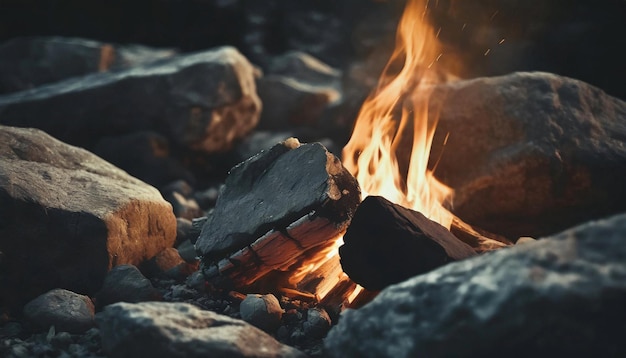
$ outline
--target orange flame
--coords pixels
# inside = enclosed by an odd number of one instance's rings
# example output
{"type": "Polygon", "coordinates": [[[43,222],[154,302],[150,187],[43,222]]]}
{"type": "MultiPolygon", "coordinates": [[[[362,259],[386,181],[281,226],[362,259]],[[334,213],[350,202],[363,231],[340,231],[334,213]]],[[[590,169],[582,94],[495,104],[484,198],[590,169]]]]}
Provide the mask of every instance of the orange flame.
{"type": "Polygon", "coordinates": [[[452,190],[437,180],[428,168],[428,160],[438,117],[434,114],[429,114],[428,101],[433,84],[439,82],[439,73],[435,71],[437,62],[442,55],[441,47],[433,28],[426,20],[428,9],[428,0],[408,0],[407,4],[397,29],[395,50],[383,72],[377,88],[364,103],[358,116],[351,138],[343,150],[343,164],[357,179],[364,195],[380,195],[393,202],[420,212],[431,219],[449,228],[453,217],[441,204],[452,195],[452,190]]]}

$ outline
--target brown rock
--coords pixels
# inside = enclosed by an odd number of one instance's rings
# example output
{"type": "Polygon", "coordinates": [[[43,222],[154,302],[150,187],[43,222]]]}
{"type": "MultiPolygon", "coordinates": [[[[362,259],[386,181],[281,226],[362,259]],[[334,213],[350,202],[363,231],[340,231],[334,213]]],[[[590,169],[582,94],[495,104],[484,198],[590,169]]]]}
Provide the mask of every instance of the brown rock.
{"type": "Polygon", "coordinates": [[[81,294],[93,294],[101,285],[105,275],[112,266],[123,264],[138,264],[173,244],[176,236],[176,222],[170,204],[164,200],[157,190],[85,150],[65,144],[38,130],[0,126],[0,251],[4,254],[0,284],[3,292],[0,305],[17,305],[53,288],[64,288],[81,294]]]}
{"type": "Polygon", "coordinates": [[[455,82],[438,87],[432,97],[433,113],[441,113],[431,153],[432,161],[440,157],[435,173],[437,177],[455,190],[452,211],[469,224],[514,239],[523,236],[540,237],[591,219],[626,210],[626,189],[622,179],[626,174],[626,103],[584,82],[548,73],[533,72],[455,82]]]}

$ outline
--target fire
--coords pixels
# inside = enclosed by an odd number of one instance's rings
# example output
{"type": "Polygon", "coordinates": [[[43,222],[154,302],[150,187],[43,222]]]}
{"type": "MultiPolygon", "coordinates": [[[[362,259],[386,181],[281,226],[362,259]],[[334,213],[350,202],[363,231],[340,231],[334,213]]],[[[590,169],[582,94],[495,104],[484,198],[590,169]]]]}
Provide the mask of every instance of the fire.
{"type": "Polygon", "coordinates": [[[431,219],[449,228],[454,216],[442,205],[452,194],[452,190],[436,179],[428,168],[428,162],[437,120],[437,113],[429,113],[428,102],[432,86],[440,81],[441,72],[437,71],[437,63],[443,53],[435,31],[426,19],[428,11],[428,0],[409,0],[397,28],[395,49],[379,80],[378,87],[365,101],[359,113],[351,138],[343,150],[343,164],[357,179],[364,195],[380,195],[393,202],[420,212],[431,219]],[[402,152],[405,148],[410,149],[410,155],[402,152]]]}

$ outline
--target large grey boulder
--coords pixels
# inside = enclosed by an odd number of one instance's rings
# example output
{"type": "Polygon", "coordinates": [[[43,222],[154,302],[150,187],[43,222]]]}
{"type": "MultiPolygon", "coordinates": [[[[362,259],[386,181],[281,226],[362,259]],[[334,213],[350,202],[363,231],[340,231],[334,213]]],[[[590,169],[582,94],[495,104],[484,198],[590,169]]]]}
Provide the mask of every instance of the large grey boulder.
{"type": "Polygon", "coordinates": [[[91,73],[123,69],[157,60],[174,56],[177,52],[172,49],[158,49],[140,45],[120,45],[79,38],[52,36],[17,37],[0,44],[0,93],[7,93],[30,89],[41,85],[91,73]]]}
{"type": "Polygon", "coordinates": [[[542,72],[521,72],[503,76],[460,81],[438,86],[431,98],[432,113],[439,113],[440,117],[433,143],[431,159],[438,162],[434,175],[455,190],[452,211],[465,221],[480,228],[515,239],[521,236],[542,236],[555,233],[591,219],[617,213],[626,209],[626,188],[622,180],[626,175],[626,102],[610,96],[601,90],[578,80],[542,72]]]}
{"type": "Polygon", "coordinates": [[[591,356],[620,357],[626,355],[626,344],[623,339],[626,328],[626,215],[622,214],[603,220],[589,223],[536,242],[502,249],[458,262],[387,288],[368,304],[357,310],[349,310],[340,316],[339,322],[329,333],[324,343],[330,357],[529,357],[560,356],[587,357],[591,356]]]}
{"type": "Polygon", "coordinates": [[[19,304],[53,288],[63,288],[82,294],[93,294],[100,286],[110,267],[126,263],[136,265],[152,257],[165,248],[173,245],[176,234],[176,222],[171,206],[154,187],[150,186],[83,149],[68,145],[39,130],[0,126],[0,251],[3,255],[0,269],[1,306],[19,304]]]}
{"type": "Polygon", "coordinates": [[[184,303],[144,302],[139,304],[119,303],[107,306],[96,318],[101,334],[103,351],[110,357],[129,357],[140,356],[163,357],[306,357],[306,355],[294,348],[281,344],[271,336],[246,322],[201,309],[193,305],[184,303]]]}
{"type": "Polygon", "coordinates": [[[240,52],[230,46],[216,49],[177,57],[130,68],[126,70],[88,75],[0,97],[0,124],[41,129],[63,141],[89,149],[99,138],[141,131],[153,131],[165,136],[173,143],[187,149],[205,152],[227,151],[235,140],[243,137],[256,126],[260,115],[261,103],[256,93],[255,80],[256,70],[240,52]]]}

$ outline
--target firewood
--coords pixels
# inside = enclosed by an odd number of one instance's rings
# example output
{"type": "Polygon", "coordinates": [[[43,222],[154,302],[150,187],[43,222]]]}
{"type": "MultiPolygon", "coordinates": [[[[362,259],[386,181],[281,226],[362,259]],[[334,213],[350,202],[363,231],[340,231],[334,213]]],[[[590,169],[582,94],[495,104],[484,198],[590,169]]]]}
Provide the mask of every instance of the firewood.
{"type": "Polygon", "coordinates": [[[344,244],[339,249],[343,269],[352,280],[369,290],[376,291],[409,278],[429,271],[450,262],[475,256],[476,252],[468,245],[462,242],[443,226],[427,218],[422,214],[393,203],[380,196],[367,196],[360,205],[344,237],[344,244]]]}
{"type": "MultiPolygon", "coordinates": [[[[195,246],[202,260],[202,271],[211,284],[247,292],[278,292],[282,287],[315,295],[322,284],[306,277],[309,267],[327,268],[319,262],[331,247],[336,246],[336,241],[345,231],[360,201],[360,191],[357,181],[342,165],[338,158],[328,151],[320,143],[302,144],[292,138],[251,158],[232,169],[218,198],[215,209],[204,224],[195,246]],[[303,289],[294,280],[294,274],[299,272],[305,279],[300,283],[306,283],[307,287],[303,289]]],[[[341,275],[341,266],[337,264],[337,270],[310,275],[322,278],[341,275]]],[[[333,285],[339,281],[334,279],[333,285]]]]}

